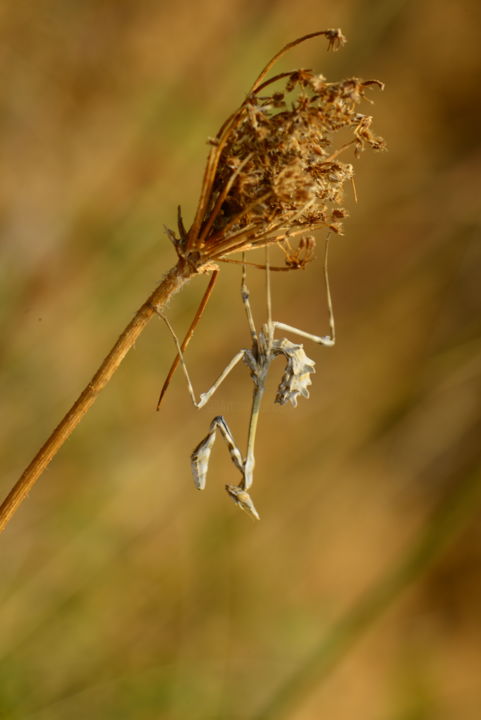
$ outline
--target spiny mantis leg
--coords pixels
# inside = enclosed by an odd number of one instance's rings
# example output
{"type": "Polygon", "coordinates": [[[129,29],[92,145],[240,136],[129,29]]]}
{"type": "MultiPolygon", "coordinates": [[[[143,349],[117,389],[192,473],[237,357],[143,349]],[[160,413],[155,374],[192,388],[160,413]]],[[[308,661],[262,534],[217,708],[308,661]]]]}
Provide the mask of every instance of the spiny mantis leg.
{"type": "Polygon", "coordinates": [[[196,447],[193,451],[191,456],[192,470],[195,486],[201,490],[205,489],[209,461],[212,448],[215,441],[217,429],[218,428],[226,441],[231,458],[234,464],[243,476],[244,472],[244,463],[240,452],[236,445],[231,432],[225,420],[222,416],[216,416],[212,421],[207,435],[196,447]]]}
{"type": "Polygon", "coordinates": [[[329,319],[330,334],[326,336],[317,336],[308,332],[280,322],[274,321],[271,324],[273,330],[277,328],[297,335],[313,341],[313,342],[330,347],[334,346],[335,342],[335,325],[331,294],[328,273],[328,242],[329,238],[326,239],[324,266],[324,271],[329,319]]]}
{"type": "MultiPolygon", "coordinates": [[[[196,327],[204,311],[214,287],[219,271],[215,269],[212,274],[206,290],[203,296],[190,326],[181,345],[182,352],[184,352],[188,345],[196,327]]],[[[162,387],[157,404],[156,409],[158,411],[163,398],[173,376],[180,360],[179,352],[174,359],[167,376],[162,387]]],[[[181,218],[179,218],[179,223],[181,222],[181,218]]]]}
{"type": "Polygon", "coordinates": [[[237,486],[226,484],[225,487],[227,492],[237,505],[255,519],[260,519],[259,515],[248,493],[244,488],[244,463],[240,452],[236,445],[231,432],[225,420],[222,416],[217,416],[211,421],[209,432],[194,450],[191,457],[191,463],[194,482],[197,488],[201,490],[205,488],[209,461],[212,448],[215,441],[217,429],[219,430],[226,441],[231,458],[234,464],[242,474],[242,478],[241,483],[237,486]]]}

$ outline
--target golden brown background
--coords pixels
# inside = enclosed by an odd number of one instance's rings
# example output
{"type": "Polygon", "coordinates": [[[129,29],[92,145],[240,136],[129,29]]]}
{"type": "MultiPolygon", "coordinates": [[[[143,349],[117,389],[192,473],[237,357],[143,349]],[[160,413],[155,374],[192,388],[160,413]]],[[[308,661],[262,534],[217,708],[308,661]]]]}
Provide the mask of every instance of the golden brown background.
{"type": "MultiPolygon", "coordinates": [[[[202,176],[207,141],[243,95],[266,60],[287,41],[314,30],[340,26],[350,41],[341,53],[327,55],[325,40],[313,40],[293,51],[280,67],[309,66],[333,79],[354,75],[386,81],[384,94],[375,93],[375,128],[388,142],[389,154],[364,153],[357,167],[358,206],[349,198],[345,237],[333,239],[330,273],[339,335],[335,350],[305,346],[318,365],[310,399],[296,409],[269,404],[283,370],[275,364],[258,435],[254,496],[263,520],[258,525],[235,509],[222,487],[238,479],[221,440],[215,445],[206,493],[193,490],[188,457],[215,414],[224,414],[243,448],[252,385],[245,367],[239,367],[205,409],[195,411],[179,372],[158,415],[154,410],[158,392],[173,355],[173,344],[161,322],[153,321],[116,376],[43,477],[0,541],[0,717],[27,720],[189,719],[478,720],[481,716],[481,544],[477,484],[481,438],[480,149],[480,2],[327,0],[266,1],[24,0],[0,4],[0,134],[1,492],[5,493],[83,387],[130,317],[175,260],[162,226],[174,226],[178,202],[189,222],[202,176]]],[[[196,388],[203,391],[248,337],[238,290],[239,269],[227,266],[187,355],[196,388]]],[[[273,276],[275,317],[318,333],[326,330],[320,254],[316,264],[302,272],[273,276]]],[[[190,321],[206,281],[199,278],[171,303],[170,316],[180,334],[190,321]]],[[[257,318],[262,319],[264,300],[262,272],[249,275],[257,318]]]]}

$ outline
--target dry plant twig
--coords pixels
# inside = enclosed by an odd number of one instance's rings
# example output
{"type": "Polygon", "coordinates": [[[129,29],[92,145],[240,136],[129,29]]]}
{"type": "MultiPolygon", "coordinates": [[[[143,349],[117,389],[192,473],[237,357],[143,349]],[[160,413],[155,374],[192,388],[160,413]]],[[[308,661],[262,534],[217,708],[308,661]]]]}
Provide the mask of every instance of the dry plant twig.
{"type": "MultiPolygon", "coordinates": [[[[338,160],[339,153],[352,146],[357,156],[366,146],[378,150],[383,148],[383,141],[371,132],[371,117],[358,112],[358,107],[370,85],[383,83],[352,78],[332,83],[309,70],[285,72],[266,79],[273,64],[291,48],[311,38],[325,35],[329,48],[338,49],[346,40],[339,29],[330,29],[309,34],[286,45],[269,61],[252,86],[245,100],[221,127],[211,144],[196,212],[191,228],[186,232],[179,209],[178,233],[168,230],[179,260],[138,311],[77,400],[31,462],[0,507],[0,531],[4,528],[47,466],[105,386],[154,313],[161,311],[172,296],[186,282],[198,274],[218,272],[217,262],[225,260],[228,255],[271,245],[278,245],[286,253],[286,266],[290,269],[301,267],[311,258],[305,248],[313,244],[312,231],[323,227],[340,234],[346,213],[341,205],[344,182],[353,178],[353,165],[338,160]],[[346,129],[352,132],[353,140],[337,149],[334,140],[338,132],[346,129]],[[260,95],[271,85],[285,80],[285,88],[268,95],[260,95]],[[293,251],[289,240],[300,236],[299,249],[293,251]]],[[[197,319],[205,307],[203,302],[197,319]]]]}

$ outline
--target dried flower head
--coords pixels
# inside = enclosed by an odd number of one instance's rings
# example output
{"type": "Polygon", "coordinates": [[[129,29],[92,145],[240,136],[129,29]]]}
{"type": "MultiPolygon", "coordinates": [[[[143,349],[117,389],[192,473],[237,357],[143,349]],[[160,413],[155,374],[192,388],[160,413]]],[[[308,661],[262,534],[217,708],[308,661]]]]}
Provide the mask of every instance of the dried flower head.
{"type": "Polygon", "coordinates": [[[371,131],[372,117],[359,112],[359,106],[365,98],[366,89],[373,85],[383,87],[379,81],[354,78],[330,83],[324,77],[308,70],[284,72],[265,79],[274,62],[290,48],[311,37],[322,35],[327,37],[330,48],[337,49],[346,41],[340,30],[331,29],[303,37],[286,46],[271,60],[258,77],[242,104],[221,127],[211,145],[195,219],[189,231],[185,232],[179,210],[179,238],[170,233],[179,255],[197,268],[232,253],[276,243],[285,251],[287,267],[301,267],[312,255],[312,231],[326,227],[340,234],[346,211],[342,206],[344,182],[353,179],[353,165],[339,159],[340,153],[353,146],[355,158],[366,146],[376,150],[384,149],[384,142],[371,131]],[[288,239],[301,237],[298,251],[293,251],[288,239]],[[284,88],[266,92],[274,84],[284,83],[284,88]],[[344,142],[338,141],[340,131],[344,131],[344,142]],[[351,139],[345,140],[346,129],[351,133],[351,139]]]}

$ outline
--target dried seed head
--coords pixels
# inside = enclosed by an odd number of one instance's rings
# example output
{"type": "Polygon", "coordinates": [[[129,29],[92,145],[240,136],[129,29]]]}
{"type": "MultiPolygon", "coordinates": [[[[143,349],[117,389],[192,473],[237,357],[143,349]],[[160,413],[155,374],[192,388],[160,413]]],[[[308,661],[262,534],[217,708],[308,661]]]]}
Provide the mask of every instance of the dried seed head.
{"type": "Polygon", "coordinates": [[[273,62],[292,46],[312,36],[322,34],[328,38],[330,48],[336,49],[346,41],[339,30],[327,30],[290,43],[264,69],[241,106],[223,125],[212,144],[196,216],[190,231],[175,243],[180,255],[194,257],[198,265],[221,258],[227,254],[272,244],[288,245],[290,237],[307,235],[317,228],[328,228],[340,234],[346,212],[342,206],[344,184],[353,178],[353,165],[339,159],[340,154],[350,146],[354,149],[356,158],[366,146],[379,151],[384,147],[383,140],[372,133],[371,126],[372,118],[358,111],[368,86],[382,83],[352,78],[338,82],[329,82],[321,75],[302,69],[264,79],[273,62]],[[266,94],[268,87],[281,82],[285,87],[266,94]],[[346,142],[346,131],[352,135],[346,142]],[[344,137],[342,143],[339,138],[342,130],[344,137]]]}

